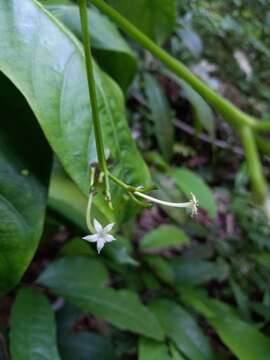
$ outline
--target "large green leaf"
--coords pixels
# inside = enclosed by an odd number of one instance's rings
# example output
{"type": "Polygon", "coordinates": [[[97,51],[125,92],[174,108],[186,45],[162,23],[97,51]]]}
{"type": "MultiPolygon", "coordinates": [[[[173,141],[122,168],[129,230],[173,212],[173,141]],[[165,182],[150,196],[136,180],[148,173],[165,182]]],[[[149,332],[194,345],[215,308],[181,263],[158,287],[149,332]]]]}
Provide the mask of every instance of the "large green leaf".
{"type": "Polygon", "coordinates": [[[141,239],[140,244],[140,248],[144,250],[149,250],[153,249],[157,250],[166,248],[174,246],[179,248],[185,245],[189,244],[190,241],[188,237],[184,232],[184,231],[177,227],[172,225],[163,225],[158,228],[153,230],[149,232],[141,239]]]}
{"type": "Polygon", "coordinates": [[[17,89],[13,86],[11,82],[0,73],[1,122],[0,137],[0,233],[0,296],[17,284],[32,259],[37,247],[42,230],[46,205],[48,180],[51,164],[49,148],[28,105],[17,89]]]}
{"type": "Polygon", "coordinates": [[[50,264],[46,270],[39,277],[38,282],[48,287],[57,294],[65,298],[85,311],[100,317],[104,319],[123,330],[127,330],[159,340],[163,339],[163,332],[157,320],[151,312],[144,306],[140,302],[136,294],[130,291],[121,290],[117,291],[110,288],[104,288],[95,282],[95,277],[100,275],[97,274],[96,267],[87,267],[78,265],[75,280],[70,266],[71,257],[66,265],[66,270],[63,265],[59,269],[58,262],[50,264]],[[81,272],[81,278],[79,275],[81,272]]]}
{"type": "MultiPolygon", "coordinates": [[[[93,127],[88,95],[83,50],[78,40],[60,23],[35,0],[12,0],[10,1],[0,1],[0,30],[1,34],[0,55],[0,70],[4,72],[20,90],[26,98],[37,118],[49,142],[68,173],[79,187],[83,193],[88,194],[89,180],[89,160],[94,158],[95,151],[93,127]]],[[[117,84],[95,66],[95,75],[97,90],[99,112],[106,145],[109,149],[115,173],[129,183],[140,184],[148,181],[149,175],[145,165],[132,139],[124,114],[123,95],[117,84]]],[[[115,205],[121,214],[122,197],[120,190],[114,192],[115,205]]]]}
{"type": "Polygon", "coordinates": [[[266,360],[269,358],[270,350],[270,338],[258,331],[256,327],[240,319],[236,312],[234,309],[216,300],[211,300],[203,293],[194,289],[183,289],[180,292],[183,301],[192,306],[200,313],[205,316],[210,324],[216,331],[221,339],[240,360],[266,360]]]}
{"type": "Polygon", "coordinates": [[[200,207],[206,210],[212,218],[216,218],[217,206],[212,192],[209,187],[200,176],[189,170],[184,168],[179,168],[181,169],[176,169],[169,172],[169,174],[172,178],[178,187],[189,197],[192,192],[196,197],[200,207]]]}
{"type": "Polygon", "coordinates": [[[172,121],[172,112],[165,94],[162,88],[154,77],[150,74],[145,74],[144,79],[144,85],[151,113],[151,117],[154,123],[155,131],[155,135],[157,139],[158,144],[165,159],[169,161],[171,158],[173,153],[174,137],[174,129],[172,121]]]}
{"type": "Polygon", "coordinates": [[[143,338],[140,338],[139,347],[139,352],[138,359],[141,360],[170,360],[169,354],[168,353],[168,349],[166,345],[166,344],[158,342],[145,338],[141,337],[143,338]]]}
{"type": "Polygon", "coordinates": [[[22,289],[18,294],[12,310],[11,319],[11,331],[10,336],[12,360],[38,360],[42,359],[47,360],[60,360],[58,353],[56,342],[56,331],[54,317],[52,309],[47,299],[40,293],[36,290],[30,289],[22,289]]]}
{"type": "Polygon", "coordinates": [[[159,43],[163,43],[173,31],[175,26],[176,18],[176,0],[139,0],[135,1],[119,0],[107,0],[111,5],[141,30],[159,43]]]}
{"type": "MultiPolygon", "coordinates": [[[[130,83],[133,78],[137,68],[135,55],[114,24],[104,16],[99,13],[94,9],[89,10],[89,27],[91,31],[91,35],[92,45],[95,50],[95,55],[100,65],[125,89],[130,83]]],[[[62,5],[58,6],[49,6],[48,10],[54,15],[63,23],[80,39],[82,38],[79,11],[78,6],[67,6],[62,5]]]]}
{"type": "Polygon", "coordinates": [[[166,299],[158,299],[151,304],[151,309],[157,317],[162,325],[165,333],[169,338],[173,340],[179,350],[189,358],[193,360],[199,360],[214,359],[212,351],[207,339],[203,334],[200,328],[193,317],[183,308],[178,304],[166,299]]]}
{"type": "Polygon", "coordinates": [[[109,278],[107,270],[101,262],[93,258],[88,257],[84,256],[77,256],[75,257],[64,257],[57,260],[50,264],[46,269],[40,276],[39,281],[45,284],[49,284],[53,288],[57,287],[58,285],[59,278],[65,279],[72,284],[75,283],[79,283],[81,288],[88,288],[88,286],[96,287],[103,286],[108,282],[109,278]]]}

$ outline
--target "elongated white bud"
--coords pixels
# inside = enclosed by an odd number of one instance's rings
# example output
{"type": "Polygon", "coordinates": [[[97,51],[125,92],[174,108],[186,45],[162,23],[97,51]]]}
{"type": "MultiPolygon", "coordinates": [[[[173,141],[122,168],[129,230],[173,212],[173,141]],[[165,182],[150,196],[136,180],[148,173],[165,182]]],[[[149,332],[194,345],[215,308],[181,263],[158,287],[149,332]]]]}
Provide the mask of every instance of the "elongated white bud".
{"type": "Polygon", "coordinates": [[[198,201],[193,193],[191,193],[191,200],[188,202],[179,203],[164,201],[145,194],[139,191],[135,191],[134,194],[135,195],[140,197],[150,202],[159,204],[165,206],[179,208],[191,208],[192,210],[192,216],[197,215],[197,213],[198,201]]]}

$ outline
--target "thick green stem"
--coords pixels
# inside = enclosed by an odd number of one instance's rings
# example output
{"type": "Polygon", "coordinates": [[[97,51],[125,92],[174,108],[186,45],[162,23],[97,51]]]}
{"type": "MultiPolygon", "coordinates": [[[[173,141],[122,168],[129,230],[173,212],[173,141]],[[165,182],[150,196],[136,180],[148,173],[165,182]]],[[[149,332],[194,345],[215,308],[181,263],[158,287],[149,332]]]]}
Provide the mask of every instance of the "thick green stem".
{"type": "Polygon", "coordinates": [[[270,143],[269,139],[265,139],[262,137],[257,135],[255,136],[257,145],[260,151],[270,157],[270,143]]]}
{"type": "Polygon", "coordinates": [[[263,120],[258,122],[257,122],[254,128],[256,131],[264,133],[262,132],[270,132],[270,120],[263,120]]]}
{"type": "Polygon", "coordinates": [[[244,148],[246,156],[247,163],[249,171],[255,199],[259,204],[264,205],[267,199],[267,184],[263,172],[263,170],[259,156],[255,140],[255,136],[250,128],[244,125],[240,131],[240,135],[244,148]]]}
{"type": "Polygon", "coordinates": [[[115,10],[104,2],[103,0],[92,0],[92,3],[115,22],[120,28],[129,34],[132,38],[146,49],[177,75],[189,84],[210,104],[234,127],[237,128],[244,125],[252,127],[256,125],[256,119],[241,111],[231,103],[209,87],[198,78],[182,63],[170,55],[156,44],[149,38],[115,10]]]}
{"type": "Polygon", "coordinates": [[[91,105],[94,130],[98,160],[100,166],[100,170],[104,173],[106,193],[107,198],[110,202],[111,199],[109,187],[108,172],[103,140],[102,131],[99,116],[95,83],[92,54],[91,51],[91,41],[89,29],[88,24],[88,15],[87,0],[79,0],[79,5],[81,22],[83,41],[84,48],[85,54],[86,68],[90,101],[91,105]]]}

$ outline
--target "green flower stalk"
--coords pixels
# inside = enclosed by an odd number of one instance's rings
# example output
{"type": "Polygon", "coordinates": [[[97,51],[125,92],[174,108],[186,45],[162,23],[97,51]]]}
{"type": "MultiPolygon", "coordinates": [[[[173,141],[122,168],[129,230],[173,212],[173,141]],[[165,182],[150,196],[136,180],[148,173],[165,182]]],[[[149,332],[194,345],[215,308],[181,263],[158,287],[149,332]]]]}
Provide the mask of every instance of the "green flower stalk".
{"type": "Polygon", "coordinates": [[[147,50],[162,63],[175,74],[184,80],[208,102],[215,110],[221,114],[224,118],[237,132],[241,137],[247,159],[250,176],[255,200],[261,205],[265,206],[267,200],[268,192],[261,162],[258,153],[257,147],[263,152],[269,155],[270,151],[269,143],[260,136],[255,134],[270,131],[270,120],[260,121],[242,111],[222,96],[212,89],[197,77],[181,62],[176,59],[156,44],[148,37],[114,9],[102,0],[92,0],[92,3],[105,14],[138,43],[147,50]],[[256,165],[252,160],[257,161],[256,165]]]}
{"type": "MultiPolygon", "coordinates": [[[[87,0],[79,0],[80,16],[82,29],[88,85],[94,129],[99,168],[100,172],[99,177],[100,181],[104,183],[106,198],[112,208],[109,178],[113,181],[125,191],[134,202],[144,207],[148,207],[150,203],[156,203],[161,205],[177,207],[178,208],[191,208],[193,215],[197,214],[197,209],[198,201],[192,193],[192,198],[189,202],[179,203],[166,202],[145,194],[145,192],[150,191],[152,188],[147,189],[142,186],[134,187],[126,184],[109,172],[105,155],[103,138],[98,109],[94,72],[94,64],[91,51],[91,41],[88,23],[88,15],[87,0]]],[[[96,168],[92,166],[91,168],[90,181],[90,189],[86,214],[86,223],[89,230],[92,235],[88,235],[83,238],[84,240],[97,243],[97,250],[99,254],[106,242],[110,242],[115,240],[114,236],[110,234],[114,224],[112,223],[103,227],[95,218],[92,223],[91,212],[95,188],[95,182],[96,168]]]]}
{"type": "Polygon", "coordinates": [[[97,100],[96,88],[95,84],[93,58],[92,58],[90,33],[88,25],[88,15],[87,0],[79,0],[79,5],[81,22],[83,39],[84,48],[86,65],[86,69],[88,82],[89,96],[91,105],[94,130],[98,160],[101,172],[104,176],[106,197],[111,207],[111,198],[109,182],[108,170],[105,153],[103,139],[102,130],[100,122],[97,100]]]}

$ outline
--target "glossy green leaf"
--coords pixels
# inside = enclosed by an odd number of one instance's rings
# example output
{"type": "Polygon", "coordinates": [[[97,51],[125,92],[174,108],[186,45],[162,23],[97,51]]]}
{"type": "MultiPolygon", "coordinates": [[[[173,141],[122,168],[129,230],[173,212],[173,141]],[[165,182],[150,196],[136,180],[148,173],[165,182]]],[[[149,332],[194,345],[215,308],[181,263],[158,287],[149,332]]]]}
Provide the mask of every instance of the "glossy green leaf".
{"type": "Polygon", "coordinates": [[[51,165],[50,150],[40,130],[32,113],[25,100],[11,82],[0,73],[1,120],[0,139],[0,236],[0,296],[17,284],[30,263],[37,248],[43,226],[47,197],[48,179],[51,165]]]}
{"type": "Polygon", "coordinates": [[[184,168],[178,168],[180,169],[175,169],[169,172],[169,174],[172,178],[178,187],[189,197],[192,192],[195,195],[201,208],[205,209],[212,218],[216,217],[217,210],[217,206],[212,192],[208,185],[204,181],[200,176],[189,170],[184,168]]]}
{"type": "MultiPolygon", "coordinates": [[[[114,24],[107,18],[92,8],[89,12],[89,27],[91,31],[91,37],[92,45],[95,50],[95,55],[101,67],[111,75],[124,89],[129,85],[133,78],[137,69],[136,59],[134,54],[131,49],[114,24]]],[[[79,10],[77,6],[74,6],[49,6],[48,10],[60,20],[64,24],[80,39],[82,39],[79,10]]]]}
{"type": "Polygon", "coordinates": [[[170,36],[174,29],[176,20],[176,0],[137,0],[136,2],[132,2],[125,0],[108,0],[109,4],[110,4],[136,26],[146,34],[155,40],[159,43],[162,43],[170,36]]]}
{"type": "Polygon", "coordinates": [[[212,351],[207,339],[193,317],[183,308],[178,304],[166,299],[158,299],[151,304],[151,309],[160,321],[166,335],[174,342],[177,347],[184,355],[193,360],[203,360],[214,359],[212,351]]]}
{"type": "Polygon", "coordinates": [[[142,337],[139,342],[139,351],[138,360],[170,360],[169,354],[168,353],[168,349],[166,345],[166,344],[154,341],[154,340],[147,339],[142,337]]]}
{"type": "Polygon", "coordinates": [[[155,129],[155,135],[157,139],[158,144],[165,159],[169,161],[171,158],[173,153],[174,137],[174,129],[172,119],[172,113],[168,101],[164,92],[162,88],[159,84],[155,77],[147,73],[144,77],[144,84],[145,90],[148,100],[149,107],[151,112],[151,119],[153,120],[155,129]]]}
{"type": "MultiPolygon", "coordinates": [[[[50,144],[66,170],[84,194],[88,195],[89,181],[89,162],[95,154],[94,135],[91,115],[90,111],[83,51],[81,44],[68,30],[35,0],[12,0],[7,2],[0,2],[0,29],[1,35],[0,58],[0,70],[6,74],[24,95],[35,114],[50,144]],[[14,16],[15,9],[18,16],[14,16]]],[[[95,66],[95,75],[97,90],[99,112],[106,145],[110,151],[114,172],[129,183],[138,184],[143,184],[149,180],[149,174],[131,136],[124,114],[124,108],[123,95],[117,84],[95,66]]],[[[117,189],[114,193],[114,201],[120,215],[123,204],[121,191],[117,189]]]]}
{"type": "Polygon", "coordinates": [[[76,360],[115,360],[120,359],[115,355],[112,344],[106,339],[98,334],[87,332],[77,332],[79,333],[65,334],[61,339],[59,345],[59,349],[61,356],[61,360],[74,360],[74,355],[76,360]]]}
{"type": "Polygon", "coordinates": [[[54,288],[58,286],[59,279],[63,279],[61,281],[71,283],[65,285],[73,287],[74,284],[79,284],[81,289],[86,289],[90,286],[95,287],[103,286],[109,281],[109,276],[107,271],[103,264],[99,261],[95,259],[84,256],[78,256],[74,257],[64,257],[57,260],[49,264],[45,270],[40,276],[38,282],[45,284],[50,284],[50,287],[54,288]]]}
{"type": "Polygon", "coordinates": [[[210,324],[216,331],[221,339],[227,346],[237,357],[240,360],[264,360],[268,359],[270,351],[270,339],[257,330],[255,326],[241,320],[234,309],[216,300],[209,299],[205,294],[194,289],[183,289],[180,293],[184,302],[192,306],[200,313],[205,316],[210,324]]]}
{"type": "Polygon", "coordinates": [[[36,290],[30,289],[22,289],[18,294],[14,305],[13,305],[11,317],[11,324],[10,343],[12,359],[15,360],[38,360],[42,359],[47,360],[60,360],[58,353],[56,341],[56,332],[54,316],[51,306],[48,301],[47,298],[36,290]]]}
{"type": "Polygon", "coordinates": [[[117,291],[110,288],[103,288],[100,283],[96,283],[95,278],[100,276],[94,266],[91,271],[90,265],[88,271],[78,262],[78,269],[75,281],[74,280],[73,269],[70,270],[69,262],[59,268],[58,263],[51,264],[39,277],[38,282],[49,287],[52,291],[68,300],[85,311],[102,318],[117,327],[123,330],[128,330],[160,341],[163,337],[163,332],[157,320],[147,308],[141,304],[136,294],[127,290],[121,290],[117,291]]]}
{"type": "Polygon", "coordinates": [[[171,247],[176,247],[178,248],[183,246],[189,244],[190,240],[186,234],[179,228],[173,225],[163,225],[149,232],[141,239],[140,244],[140,248],[144,250],[157,250],[166,248],[171,247]]]}

